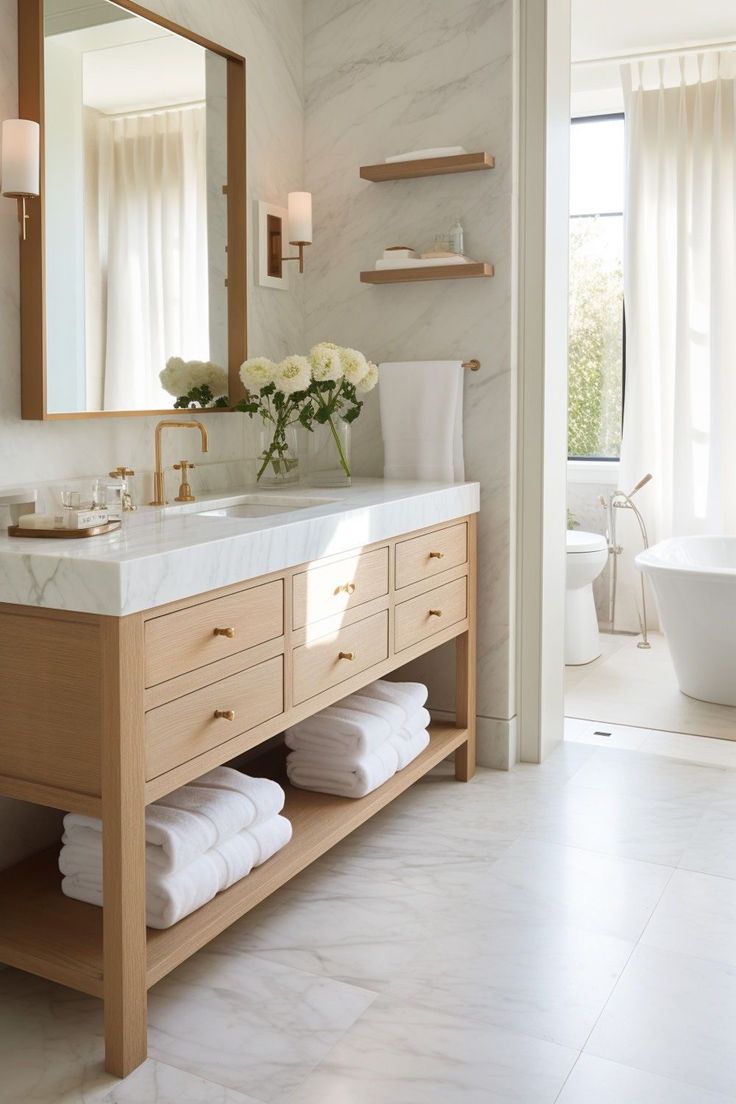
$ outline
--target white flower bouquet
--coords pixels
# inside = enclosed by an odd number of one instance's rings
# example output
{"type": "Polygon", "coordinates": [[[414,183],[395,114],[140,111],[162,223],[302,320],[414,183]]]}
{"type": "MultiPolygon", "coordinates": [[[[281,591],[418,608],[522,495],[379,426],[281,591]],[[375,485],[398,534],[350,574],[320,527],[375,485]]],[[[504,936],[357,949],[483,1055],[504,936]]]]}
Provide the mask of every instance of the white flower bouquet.
{"type": "Polygon", "coordinates": [[[179,357],[170,357],[165,368],[160,372],[159,377],[163,389],[175,398],[174,408],[179,409],[195,407],[205,407],[225,408],[229,406],[228,391],[228,374],[223,368],[216,364],[207,361],[186,361],[179,357]]]}
{"type": "Polygon", "coordinates": [[[253,417],[258,414],[265,425],[273,425],[273,435],[270,445],[263,450],[257,478],[260,479],[270,464],[276,474],[285,478],[289,473],[289,464],[296,465],[296,458],[290,459],[286,431],[298,424],[311,433],[316,425],[326,426],[332,435],[340,463],[346,477],[350,477],[350,462],[336,426],[338,418],[349,424],[359,416],[363,403],[359,396],[372,390],[378,381],[378,369],[357,350],[321,342],[313,347],[308,357],[295,355],[287,357],[278,364],[261,357],[246,361],[241,368],[241,378],[250,394],[235,407],[253,417]]]}

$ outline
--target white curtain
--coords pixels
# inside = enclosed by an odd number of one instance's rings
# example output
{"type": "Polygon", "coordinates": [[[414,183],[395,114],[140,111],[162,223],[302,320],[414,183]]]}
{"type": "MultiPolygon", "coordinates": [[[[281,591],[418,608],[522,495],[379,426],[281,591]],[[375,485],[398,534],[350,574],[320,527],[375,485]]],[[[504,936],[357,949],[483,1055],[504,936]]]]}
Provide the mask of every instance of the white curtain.
{"type": "MultiPolygon", "coordinates": [[[[648,471],[655,477],[637,499],[646,519],[652,543],[672,535],[736,532],[736,85],[732,53],[629,66],[623,70],[627,143],[627,182],[625,216],[626,389],[620,484],[627,491],[648,471]]],[[[619,517],[625,551],[616,628],[639,629],[635,600],[637,575],[632,561],[641,544],[630,517],[619,517]]]]}
{"type": "Polygon", "coordinates": [[[209,353],[205,107],[197,106],[148,114],[98,119],[98,201],[95,216],[104,294],[99,297],[105,308],[98,345],[103,351],[103,409],[150,408],[170,407],[172,399],[160,387],[158,376],[170,355],[207,360],[209,353]]]}

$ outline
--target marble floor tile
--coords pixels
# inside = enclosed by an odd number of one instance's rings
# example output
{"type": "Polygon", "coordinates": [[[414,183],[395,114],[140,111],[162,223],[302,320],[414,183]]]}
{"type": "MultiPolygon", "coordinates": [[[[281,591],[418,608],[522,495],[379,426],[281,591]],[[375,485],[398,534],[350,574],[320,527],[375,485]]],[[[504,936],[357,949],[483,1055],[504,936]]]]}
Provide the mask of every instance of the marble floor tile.
{"type": "Polygon", "coordinates": [[[602,719],[611,723],[732,740],[736,739],[736,708],[699,701],[688,697],[679,690],[666,640],[661,633],[650,633],[651,649],[647,651],[637,648],[638,637],[618,638],[626,640],[624,645],[602,656],[599,660],[585,668],[586,675],[568,673],[577,669],[566,668],[565,711],[570,717],[602,719]]]}
{"type": "Polygon", "coordinates": [[[736,742],[723,739],[717,739],[675,732],[653,731],[648,732],[641,746],[643,752],[650,755],[660,755],[685,761],[721,766],[736,769],[736,742]]]}
{"type": "Polygon", "coordinates": [[[151,1059],[117,1085],[104,1099],[103,1104],[261,1104],[256,1099],[151,1059]]]}
{"type": "Polygon", "coordinates": [[[734,1024],[736,1020],[736,968],[703,959],[639,945],[585,1047],[587,1053],[715,1092],[736,1097],[736,1049],[734,1045],[734,1024]]]}
{"type": "Polygon", "coordinates": [[[501,890],[494,898],[499,903],[511,900],[519,890],[527,897],[523,910],[539,917],[615,936],[630,941],[636,941],[644,930],[673,874],[671,867],[619,858],[545,841],[524,838],[515,842],[492,866],[492,884],[501,890]]]}
{"type": "Polygon", "coordinates": [[[585,720],[574,718],[565,718],[565,740],[595,746],[633,750],[643,749],[649,733],[649,729],[623,725],[610,724],[593,720],[585,720]]]}
{"type": "Polygon", "coordinates": [[[478,1022],[403,1003],[394,1003],[380,998],[333,1050],[326,1061],[282,1104],[486,1104],[553,1104],[576,1057],[576,1051],[478,1022]]]}
{"type": "Polygon", "coordinates": [[[611,793],[633,795],[652,800],[665,800],[704,807],[709,804],[722,787],[731,781],[729,772],[720,767],[682,762],[646,755],[640,752],[601,748],[595,749],[593,755],[570,780],[570,787],[582,787],[611,793]]]}
{"type": "Polygon", "coordinates": [[[290,968],[253,956],[209,948],[196,955],[149,992],[149,1055],[159,1061],[267,1102],[279,1101],[323,1060],[333,1045],[374,1000],[374,992],[290,968]]]}
{"type": "Polygon", "coordinates": [[[643,1071],[583,1054],[577,1062],[558,1099],[557,1104],[732,1104],[733,1098],[719,1093],[712,1093],[699,1087],[678,1082],[643,1071]]]}
{"type": "Polygon", "coordinates": [[[682,868],[732,879],[736,879],[736,812],[733,801],[717,798],[706,810],[683,852],[679,864],[682,868]]]}
{"type": "Polygon", "coordinates": [[[565,786],[555,807],[542,808],[530,820],[524,835],[529,837],[656,864],[676,866],[695,837],[706,814],[701,806],[631,794],[618,790],[610,791],[579,786],[565,786]]]}
{"type": "Polygon", "coordinates": [[[414,961],[407,976],[397,979],[385,992],[391,999],[418,1005],[432,1011],[462,1017],[570,1047],[581,1048],[602,1011],[633,950],[634,944],[608,935],[550,921],[539,915],[509,908],[490,910],[483,925],[432,941],[414,961]]]}
{"type": "Polygon", "coordinates": [[[676,870],[650,920],[642,939],[642,944],[663,950],[700,957],[736,967],[736,881],[685,870],[676,870]]]}
{"type": "Polygon", "coordinates": [[[413,960],[427,942],[456,929],[458,912],[443,895],[405,889],[402,895],[386,894],[368,871],[361,873],[357,864],[355,875],[326,874],[322,893],[312,886],[304,892],[298,889],[281,893],[225,932],[213,946],[224,954],[230,951],[245,952],[300,970],[338,979],[377,991],[389,984],[400,972],[409,970],[413,960]],[[356,881],[363,883],[361,892],[354,896],[349,887],[356,881]],[[371,885],[372,893],[364,892],[371,885]]]}
{"type": "Polygon", "coordinates": [[[102,1007],[100,1001],[19,971],[8,969],[0,972],[0,1099],[3,1104],[98,1104],[117,1082],[104,1072],[104,1053],[102,1007]]]}

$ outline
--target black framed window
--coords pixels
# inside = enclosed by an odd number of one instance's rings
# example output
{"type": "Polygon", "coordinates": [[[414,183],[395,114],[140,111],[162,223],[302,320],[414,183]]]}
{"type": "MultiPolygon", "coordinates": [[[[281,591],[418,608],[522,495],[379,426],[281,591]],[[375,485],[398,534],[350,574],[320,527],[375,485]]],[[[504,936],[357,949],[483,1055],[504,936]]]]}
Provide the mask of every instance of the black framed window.
{"type": "Polygon", "coordinates": [[[624,118],[622,113],[573,119],[571,129],[570,232],[570,299],[568,377],[568,455],[571,460],[617,460],[620,454],[625,378],[625,330],[623,274],[624,140],[624,118]]]}

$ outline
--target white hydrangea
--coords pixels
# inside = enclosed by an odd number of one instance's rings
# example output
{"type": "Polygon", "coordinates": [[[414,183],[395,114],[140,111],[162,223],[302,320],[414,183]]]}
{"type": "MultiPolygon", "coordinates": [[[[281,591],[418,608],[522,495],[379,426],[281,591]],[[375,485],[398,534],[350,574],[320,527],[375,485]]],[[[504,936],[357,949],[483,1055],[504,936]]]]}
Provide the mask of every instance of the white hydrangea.
{"type": "Polygon", "coordinates": [[[205,384],[210,388],[215,398],[227,395],[229,390],[229,383],[228,374],[225,369],[213,362],[201,362],[201,366],[195,370],[201,375],[200,383],[195,385],[201,386],[205,384]]]}
{"type": "Polygon", "coordinates": [[[368,371],[356,385],[356,390],[361,393],[367,393],[374,389],[379,380],[379,373],[377,365],[372,362],[368,362],[368,371]]]}
{"type": "Polygon", "coordinates": [[[313,378],[318,381],[336,381],[342,378],[343,372],[342,360],[339,347],[333,343],[323,342],[314,346],[310,352],[309,357],[313,378]]]}
{"type": "Polygon", "coordinates": [[[240,378],[246,388],[250,391],[258,392],[274,380],[276,375],[277,365],[271,360],[265,357],[256,357],[245,361],[240,367],[240,378]]]}
{"type": "Polygon", "coordinates": [[[309,387],[311,380],[311,373],[309,360],[304,356],[292,355],[286,357],[276,368],[275,384],[277,389],[286,395],[305,390],[309,387]]]}
{"type": "Polygon", "coordinates": [[[176,398],[180,397],[189,390],[187,383],[188,379],[186,363],[179,357],[170,357],[167,362],[165,368],[160,372],[159,377],[163,389],[176,398]]]}
{"type": "Polygon", "coordinates": [[[340,349],[340,357],[342,362],[343,372],[346,379],[352,384],[357,385],[368,372],[369,367],[368,362],[364,354],[355,349],[347,347],[340,349]]]}
{"type": "Polygon", "coordinates": [[[218,365],[208,361],[186,361],[179,357],[171,357],[167,362],[166,367],[159,375],[161,385],[168,393],[177,398],[187,394],[195,387],[209,386],[215,398],[228,394],[228,376],[226,371],[218,365]]]}

